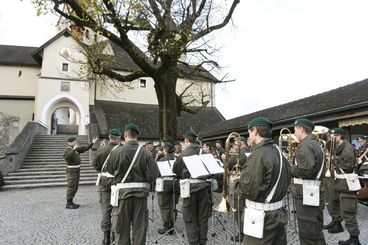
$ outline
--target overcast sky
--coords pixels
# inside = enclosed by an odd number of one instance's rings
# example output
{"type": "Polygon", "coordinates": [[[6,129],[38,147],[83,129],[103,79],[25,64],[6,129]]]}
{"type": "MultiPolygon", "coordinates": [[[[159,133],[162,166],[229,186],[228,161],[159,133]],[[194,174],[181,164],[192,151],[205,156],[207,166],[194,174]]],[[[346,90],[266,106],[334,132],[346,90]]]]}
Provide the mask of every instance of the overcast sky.
{"type": "MultiPolygon", "coordinates": [[[[237,79],[233,82],[218,86],[217,91],[217,106],[221,113],[228,119],[316,94],[368,78],[368,0],[241,0],[233,19],[233,25],[218,33],[219,40],[218,44],[223,47],[220,62],[225,68],[224,72],[229,74],[229,79],[237,79]]],[[[35,9],[29,4],[30,0],[0,0],[0,44],[28,46],[40,46],[55,35],[55,18],[51,23],[49,17],[35,17],[35,9]]]]}

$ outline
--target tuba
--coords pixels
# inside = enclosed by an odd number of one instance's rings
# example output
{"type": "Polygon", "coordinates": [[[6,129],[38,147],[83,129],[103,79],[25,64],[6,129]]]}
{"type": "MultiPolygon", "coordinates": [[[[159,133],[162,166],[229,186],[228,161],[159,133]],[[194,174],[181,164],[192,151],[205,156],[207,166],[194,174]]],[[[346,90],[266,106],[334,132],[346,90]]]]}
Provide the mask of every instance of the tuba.
{"type": "Polygon", "coordinates": [[[240,145],[240,136],[237,132],[232,132],[228,137],[225,143],[225,152],[224,169],[223,186],[222,197],[221,201],[214,209],[215,211],[222,212],[236,212],[236,209],[232,207],[228,199],[228,189],[229,175],[229,171],[228,167],[230,155],[237,155],[237,163],[234,167],[233,175],[234,174],[239,174],[240,176],[240,147],[238,148],[238,152],[230,151],[231,149],[231,142],[233,142],[237,140],[240,145]]]}
{"type": "Polygon", "coordinates": [[[279,143],[279,147],[282,153],[283,152],[284,153],[286,158],[287,158],[290,165],[293,165],[295,158],[297,149],[299,142],[296,138],[291,132],[288,128],[282,128],[280,132],[279,143]]]}

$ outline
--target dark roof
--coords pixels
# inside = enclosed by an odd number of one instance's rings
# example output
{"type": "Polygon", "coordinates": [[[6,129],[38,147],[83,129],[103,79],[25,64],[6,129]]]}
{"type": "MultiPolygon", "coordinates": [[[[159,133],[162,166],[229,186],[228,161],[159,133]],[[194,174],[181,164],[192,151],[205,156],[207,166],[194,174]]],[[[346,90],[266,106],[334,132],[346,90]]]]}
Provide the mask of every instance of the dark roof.
{"type": "MultiPolygon", "coordinates": [[[[114,128],[123,129],[124,125],[130,122],[136,123],[139,127],[141,131],[140,137],[147,139],[159,139],[159,134],[158,105],[118,102],[106,101],[97,100],[94,106],[90,105],[91,123],[95,123],[98,124],[99,132],[101,134],[107,134],[109,129],[114,128]]],[[[184,132],[191,128],[197,132],[219,121],[226,120],[215,107],[206,107],[196,114],[191,114],[184,112],[178,117],[177,132],[178,137],[181,138],[184,132]]]]}
{"type": "Polygon", "coordinates": [[[33,66],[38,67],[40,66],[32,56],[31,54],[38,48],[34,47],[14,46],[6,45],[0,45],[0,65],[5,65],[26,66],[33,66]]]}
{"type": "Polygon", "coordinates": [[[348,110],[352,108],[357,108],[368,105],[368,79],[362,80],[364,81],[357,82],[325,92],[298,100],[288,103],[266,109],[242,116],[215,124],[200,133],[205,137],[210,137],[220,133],[235,131],[246,131],[248,122],[255,117],[266,117],[273,122],[274,126],[285,124],[292,124],[295,119],[299,117],[307,117],[312,120],[316,118],[330,113],[348,110]]]}

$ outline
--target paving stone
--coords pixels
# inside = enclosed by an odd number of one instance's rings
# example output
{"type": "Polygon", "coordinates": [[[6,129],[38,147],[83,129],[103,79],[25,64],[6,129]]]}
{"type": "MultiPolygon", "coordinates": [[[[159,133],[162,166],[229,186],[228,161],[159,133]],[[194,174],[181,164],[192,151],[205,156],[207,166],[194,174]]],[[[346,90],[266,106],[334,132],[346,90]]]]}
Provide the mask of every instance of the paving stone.
{"type": "MultiPolygon", "coordinates": [[[[54,244],[81,245],[85,244],[92,245],[101,243],[103,233],[100,229],[100,206],[98,200],[97,187],[90,185],[88,186],[80,186],[74,201],[82,206],[76,210],[65,209],[65,187],[57,187],[14,190],[0,191],[0,245],[25,245],[54,244]]],[[[156,230],[161,227],[162,223],[159,213],[156,196],[151,193],[148,199],[149,209],[149,226],[147,232],[147,244],[187,244],[185,235],[185,231],[182,214],[178,213],[178,219],[176,224],[177,234],[173,235],[160,236],[156,230]],[[155,243],[158,238],[160,239],[155,243]]],[[[232,214],[214,212],[215,215],[209,221],[208,244],[236,244],[230,240],[234,233],[234,219],[232,214]]],[[[360,238],[362,244],[368,244],[368,214],[366,206],[359,204],[358,211],[358,220],[361,233],[360,238]]],[[[337,244],[339,240],[346,240],[349,236],[346,230],[342,233],[336,234],[329,234],[324,230],[327,244],[337,244]]],[[[298,236],[288,224],[288,244],[299,244],[298,236]]],[[[218,204],[222,194],[215,194],[214,199],[214,203],[218,204]]],[[[329,223],[330,219],[325,213],[325,223],[329,223]]],[[[178,209],[181,210],[181,202],[180,200],[178,209]]]]}

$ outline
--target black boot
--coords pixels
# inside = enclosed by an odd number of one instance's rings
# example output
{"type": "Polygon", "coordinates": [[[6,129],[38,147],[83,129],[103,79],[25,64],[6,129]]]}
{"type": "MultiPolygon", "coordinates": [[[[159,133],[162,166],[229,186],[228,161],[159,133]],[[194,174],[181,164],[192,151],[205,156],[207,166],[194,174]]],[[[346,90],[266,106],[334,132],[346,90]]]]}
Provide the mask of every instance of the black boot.
{"type": "Polygon", "coordinates": [[[339,243],[337,244],[342,245],[361,245],[360,241],[359,240],[358,236],[349,236],[351,237],[347,240],[343,241],[339,241],[339,243]]]}
{"type": "Polygon", "coordinates": [[[110,245],[110,231],[105,231],[104,233],[104,237],[102,243],[104,245],[110,245]]]}
{"type": "Polygon", "coordinates": [[[164,222],[164,226],[163,228],[159,228],[158,231],[159,234],[164,234],[168,231],[170,230],[170,222],[164,222]]]}
{"type": "Polygon", "coordinates": [[[340,221],[336,221],[333,226],[329,229],[328,230],[329,233],[339,233],[344,231],[343,227],[342,226],[340,221]]]}
{"type": "MultiPolygon", "coordinates": [[[[239,242],[239,232],[235,237],[231,237],[231,241],[234,241],[235,239],[235,242],[239,242]]],[[[240,235],[240,242],[244,241],[243,240],[244,235],[242,232],[240,235]]]]}
{"type": "Polygon", "coordinates": [[[68,209],[76,209],[80,206],[79,205],[72,202],[72,200],[67,200],[66,207],[68,209]]]}
{"type": "Polygon", "coordinates": [[[323,225],[323,229],[329,229],[333,227],[335,223],[335,221],[331,221],[329,224],[325,225],[323,225]]]}

